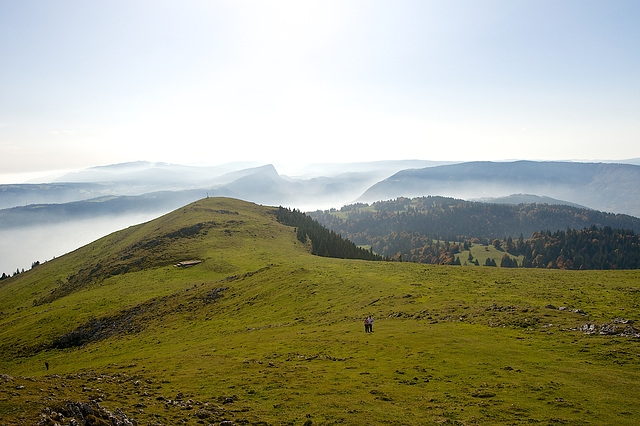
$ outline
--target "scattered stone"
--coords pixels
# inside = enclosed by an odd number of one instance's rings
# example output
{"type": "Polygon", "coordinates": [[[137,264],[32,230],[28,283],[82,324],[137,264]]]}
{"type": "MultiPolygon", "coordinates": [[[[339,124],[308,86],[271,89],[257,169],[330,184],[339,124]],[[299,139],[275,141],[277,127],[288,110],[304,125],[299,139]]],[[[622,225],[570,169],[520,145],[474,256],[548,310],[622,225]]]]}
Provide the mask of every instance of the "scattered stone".
{"type": "Polygon", "coordinates": [[[115,426],[139,426],[135,420],[131,419],[119,409],[112,413],[102,407],[97,402],[93,402],[65,401],[67,402],[55,404],[55,408],[50,407],[46,407],[42,410],[39,421],[36,425],[41,426],[55,424],[59,424],[64,418],[64,424],[71,425],[108,424],[115,426]]]}
{"type": "Polygon", "coordinates": [[[593,334],[597,332],[598,330],[598,326],[594,324],[588,323],[587,323],[580,327],[580,331],[581,331],[588,334],[593,334]]]}
{"type": "Polygon", "coordinates": [[[553,309],[561,311],[568,311],[573,313],[577,313],[583,315],[587,315],[585,311],[582,309],[571,309],[565,306],[556,307],[552,304],[548,304],[544,306],[547,309],[553,309]]]}
{"type": "Polygon", "coordinates": [[[225,287],[221,288],[217,288],[208,293],[206,297],[205,296],[205,300],[211,301],[216,299],[222,296],[221,292],[228,290],[229,287],[225,287]]]}
{"type": "Polygon", "coordinates": [[[203,420],[206,419],[212,418],[214,415],[214,413],[210,411],[202,409],[200,409],[194,413],[196,417],[203,420]]]}
{"type": "Polygon", "coordinates": [[[610,322],[599,325],[591,323],[587,323],[579,327],[578,330],[586,334],[595,334],[615,336],[640,338],[640,330],[639,330],[630,324],[633,324],[633,320],[625,319],[619,317],[610,322]]]}

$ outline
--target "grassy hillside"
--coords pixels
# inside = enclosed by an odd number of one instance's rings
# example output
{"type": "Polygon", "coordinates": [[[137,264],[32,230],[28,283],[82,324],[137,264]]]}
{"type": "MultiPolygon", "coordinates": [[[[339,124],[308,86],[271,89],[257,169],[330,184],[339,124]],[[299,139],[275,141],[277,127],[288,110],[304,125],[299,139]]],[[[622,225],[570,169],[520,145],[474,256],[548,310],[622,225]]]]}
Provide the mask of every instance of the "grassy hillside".
{"type": "MultiPolygon", "coordinates": [[[[635,424],[640,413],[637,403],[640,394],[640,343],[637,338],[583,333],[576,329],[587,323],[601,325],[617,318],[636,319],[640,305],[639,271],[563,271],[457,267],[335,259],[314,256],[296,238],[295,229],[277,223],[273,209],[229,199],[204,199],[153,221],[109,235],[85,247],[2,282],[0,290],[0,417],[2,424],[35,424],[41,417],[54,419],[73,414],[68,401],[95,402],[116,416],[119,412],[141,424],[328,424],[497,424],[552,423],[635,424]],[[375,318],[373,333],[364,334],[363,319],[369,314],[375,318]],[[188,269],[172,266],[184,260],[202,260],[188,269]],[[552,309],[546,305],[567,306],[568,310],[552,309]]],[[[89,424],[99,424],[96,406],[89,424]]]]}

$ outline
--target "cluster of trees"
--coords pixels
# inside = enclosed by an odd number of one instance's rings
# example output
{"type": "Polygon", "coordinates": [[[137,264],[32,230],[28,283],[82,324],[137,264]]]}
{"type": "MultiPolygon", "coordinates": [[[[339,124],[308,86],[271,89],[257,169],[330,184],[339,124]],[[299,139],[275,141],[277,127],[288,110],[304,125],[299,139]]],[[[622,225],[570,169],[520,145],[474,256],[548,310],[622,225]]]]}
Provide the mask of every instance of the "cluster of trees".
{"type": "Polygon", "coordinates": [[[514,241],[511,237],[491,241],[475,238],[459,243],[435,240],[430,237],[409,234],[405,232],[392,233],[387,239],[379,239],[372,247],[386,249],[398,250],[390,259],[433,264],[461,265],[460,252],[470,251],[464,263],[479,265],[478,260],[473,258],[469,247],[476,245],[493,245],[495,249],[504,253],[498,263],[495,259],[488,258],[484,261],[483,266],[497,266],[509,268],[525,267],[529,268],[578,269],[640,269],[640,236],[631,230],[592,226],[581,230],[551,231],[535,232],[530,239],[524,239],[522,235],[514,241]],[[520,265],[515,257],[521,257],[520,265]],[[382,240],[388,245],[381,245],[382,240]]]}
{"type": "MultiPolygon", "coordinates": [[[[512,268],[516,268],[520,265],[518,265],[518,261],[507,254],[504,254],[502,258],[500,263],[500,267],[512,268]]],[[[490,265],[486,265],[489,266],[496,266],[495,261],[492,262],[495,264],[490,265]]],[[[489,260],[488,258],[487,261],[489,260]]]]}
{"type": "Polygon", "coordinates": [[[296,209],[292,210],[283,207],[279,207],[276,213],[277,220],[286,225],[296,227],[297,238],[300,242],[305,243],[310,240],[312,248],[312,254],[327,257],[370,260],[383,260],[382,256],[375,253],[371,250],[367,250],[357,246],[352,242],[344,238],[335,232],[329,230],[310,217],[296,209]]]}
{"type": "MultiPolygon", "coordinates": [[[[25,270],[23,267],[21,271],[19,267],[13,274],[7,274],[3,272],[1,276],[0,277],[0,281],[25,272],[25,270]]],[[[38,261],[36,261],[32,263],[31,267],[32,269],[36,266],[40,264],[40,262],[38,261]]]]}
{"type": "MultiPolygon", "coordinates": [[[[20,272],[19,268],[17,271],[12,274],[14,275],[8,274],[7,274],[3,272],[1,276],[0,275],[0,280],[4,280],[11,277],[12,276],[14,276],[20,273],[20,272]]],[[[24,270],[23,271],[24,273],[24,270]]]]}
{"type": "Polygon", "coordinates": [[[539,268],[580,269],[640,269],[640,235],[636,235],[633,230],[615,229],[608,227],[600,228],[593,226],[582,230],[551,231],[535,232],[531,239],[525,240],[520,244],[515,244],[507,247],[507,251],[515,255],[523,255],[522,267],[539,268]]]}
{"type": "Polygon", "coordinates": [[[460,265],[459,253],[461,252],[461,245],[456,243],[451,243],[447,241],[441,241],[432,237],[415,233],[411,234],[403,231],[389,233],[388,238],[378,237],[371,241],[371,247],[376,252],[381,253],[392,260],[407,261],[421,263],[460,265]]]}

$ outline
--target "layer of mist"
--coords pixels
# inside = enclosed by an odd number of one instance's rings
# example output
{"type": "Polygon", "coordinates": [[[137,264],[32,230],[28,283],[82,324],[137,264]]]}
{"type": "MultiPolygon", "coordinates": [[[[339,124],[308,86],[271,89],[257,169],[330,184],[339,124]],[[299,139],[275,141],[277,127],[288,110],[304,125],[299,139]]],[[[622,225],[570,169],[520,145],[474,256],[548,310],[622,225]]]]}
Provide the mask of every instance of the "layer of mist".
{"type": "Polygon", "coordinates": [[[151,220],[162,214],[156,213],[102,216],[98,218],[77,220],[51,224],[35,225],[25,228],[0,229],[0,274],[12,275],[18,270],[29,270],[35,261],[42,263],[75,250],[102,237],[119,230],[151,220]]]}

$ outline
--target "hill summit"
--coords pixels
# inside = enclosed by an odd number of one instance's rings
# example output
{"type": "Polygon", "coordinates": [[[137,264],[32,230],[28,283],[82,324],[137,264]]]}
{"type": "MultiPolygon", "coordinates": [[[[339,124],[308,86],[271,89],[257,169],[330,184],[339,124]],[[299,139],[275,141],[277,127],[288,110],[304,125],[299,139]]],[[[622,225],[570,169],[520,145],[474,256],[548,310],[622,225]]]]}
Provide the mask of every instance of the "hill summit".
{"type": "Polygon", "coordinates": [[[278,209],[225,198],[205,198],[152,221],[115,232],[73,252],[0,282],[0,416],[3,424],[154,424],[312,424],[563,423],[607,422],[630,425],[638,416],[639,345],[636,326],[638,271],[566,271],[471,268],[332,258],[313,254],[313,234],[301,239],[299,227],[278,222],[278,209]],[[363,319],[374,318],[372,332],[364,333],[363,319]]]}

